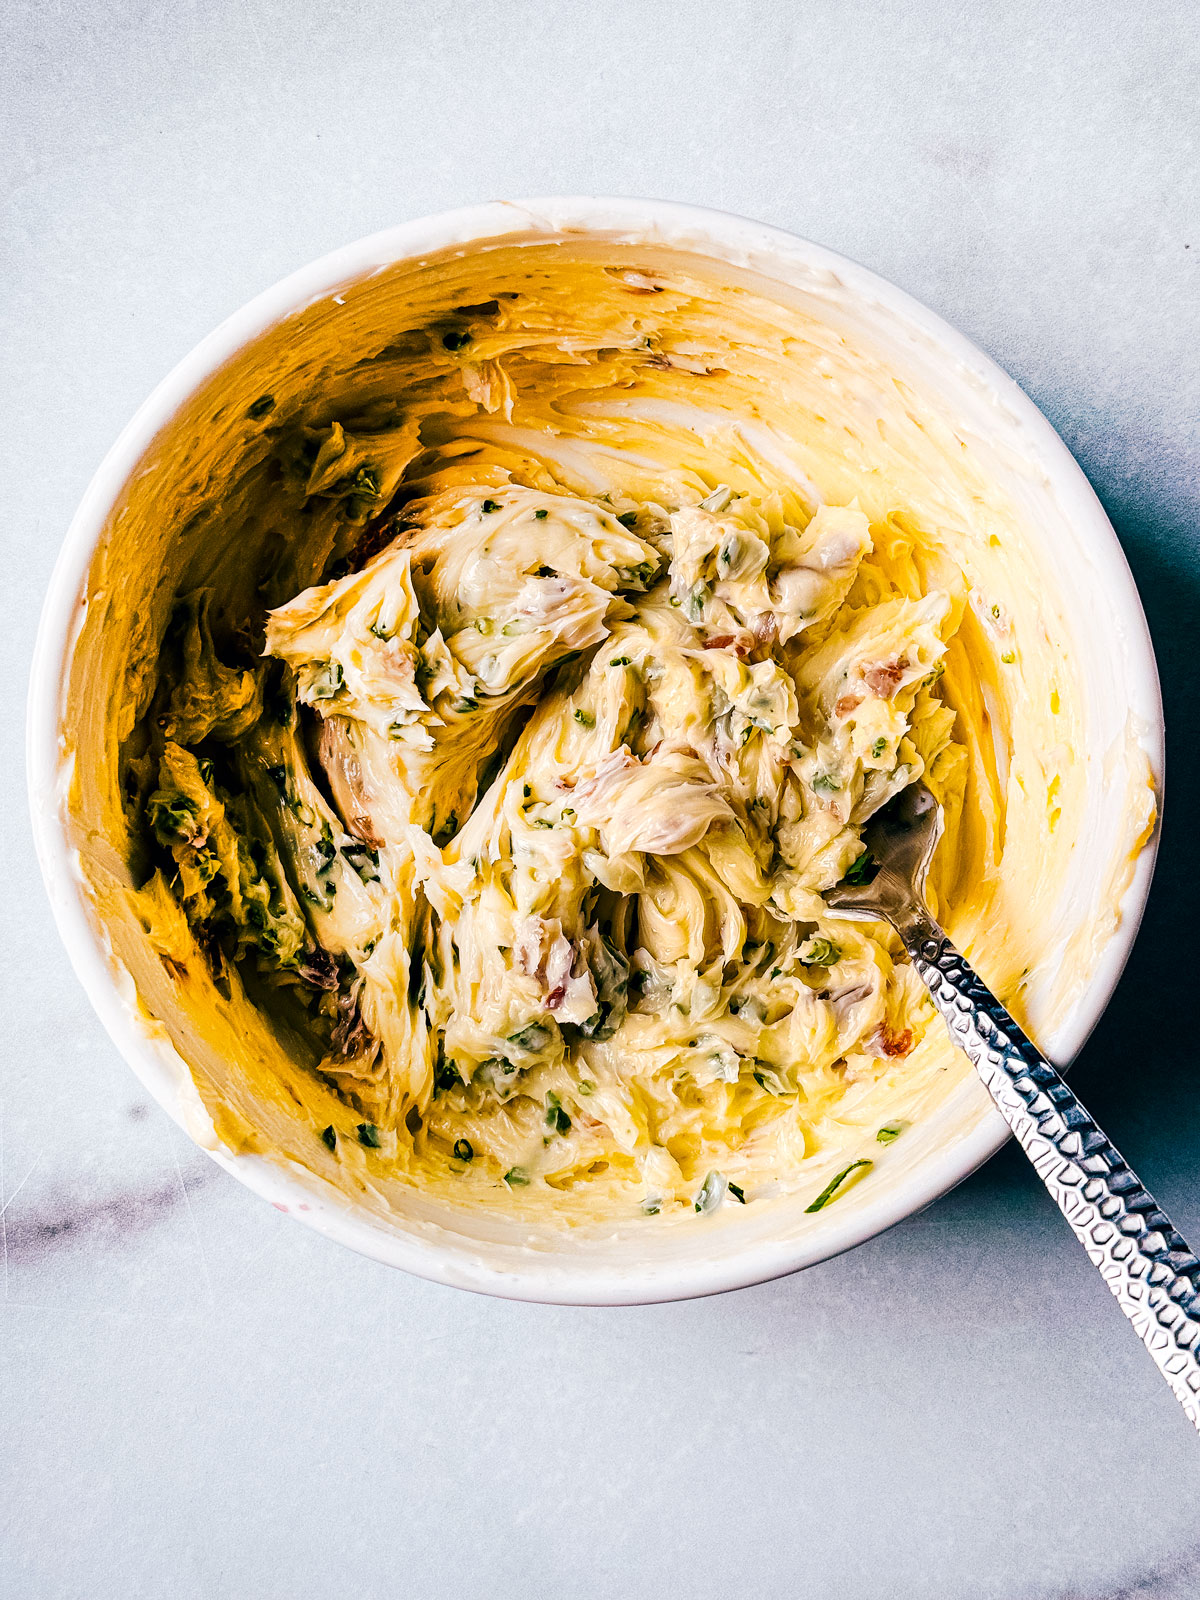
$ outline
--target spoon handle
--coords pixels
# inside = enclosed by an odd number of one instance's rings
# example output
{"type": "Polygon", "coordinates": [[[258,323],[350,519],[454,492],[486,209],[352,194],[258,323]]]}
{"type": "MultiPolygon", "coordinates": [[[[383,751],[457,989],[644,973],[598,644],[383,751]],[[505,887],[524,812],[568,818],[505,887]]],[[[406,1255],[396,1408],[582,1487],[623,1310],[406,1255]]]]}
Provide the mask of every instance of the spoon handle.
{"type": "Polygon", "coordinates": [[[924,911],[899,931],[912,960],[949,1028],[951,1039],[967,1054],[1044,1184],[1109,1287],[1193,1424],[1200,1430],[1200,1261],[1059,1073],[1050,1065],[935,923],[924,911]]]}

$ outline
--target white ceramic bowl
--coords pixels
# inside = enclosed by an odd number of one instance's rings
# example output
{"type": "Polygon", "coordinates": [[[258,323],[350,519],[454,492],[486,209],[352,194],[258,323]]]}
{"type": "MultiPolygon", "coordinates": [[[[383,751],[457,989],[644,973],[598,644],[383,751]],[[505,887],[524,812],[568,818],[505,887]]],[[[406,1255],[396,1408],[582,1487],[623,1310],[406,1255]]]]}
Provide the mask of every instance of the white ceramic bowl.
{"type": "MultiPolygon", "coordinates": [[[[198,1131],[188,1071],[160,1026],[147,1018],[86,896],[65,816],[67,782],[62,735],[65,688],[91,561],[123,489],[171,417],[215,371],[284,317],[391,263],[508,237],[536,240],[587,233],[622,243],[659,243],[751,270],[817,299],[834,287],[894,358],[932,376],[1022,467],[1057,531],[1049,564],[1062,576],[1061,604],[1083,662],[1090,720],[1086,756],[1103,811],[1103,756],[1124,726],[1134,726],[1161,788],[1164,736],[1155,662],[1140,602],[1115,534],[1080,469],[1036,407],[986,356],[924,307],[871,272],[814,244],[732,215],[669,203],[584,197],[488,204],[407,223],[348,246],[295,273],[232,316],[181,362],[140,408],[97,471],[70,528],[46,599],[32,673],[28,726],[30,794],[37,849],[57,921],[77,973],[110,1035],[149,1091],[183,1127],[198,1131]]],[[[770,1279],[828,1258],[873,1236],[939,1197],[1000,1147],[1007,1130],[979,1085],[970,1079],[894,1150],[884,1181],[856,1186],[838,1205],[811,1218],[773,1203],[703,1229],[617,1229],[593,1236],[568,1235],[557,1245],[523,1236],[520,1226],[493,1222],[465,1228],[416,1212],[387,1223],[351,1210],[340,1196],[301,1172],[264,1158],[209,1148],[214,1159],[249,1187],[323,1233],[376,1259],[442,1282],[517,1298],[568,1303],[635,1303],[700,1295],[770,1279]]],[[[1139,858],[1117,924],[1068,1016],[1041,1041],[1061,1064],[1074,1057],[1104,1009],[1126,960],[1150,885],[1155,838],[1139,858]]]]}

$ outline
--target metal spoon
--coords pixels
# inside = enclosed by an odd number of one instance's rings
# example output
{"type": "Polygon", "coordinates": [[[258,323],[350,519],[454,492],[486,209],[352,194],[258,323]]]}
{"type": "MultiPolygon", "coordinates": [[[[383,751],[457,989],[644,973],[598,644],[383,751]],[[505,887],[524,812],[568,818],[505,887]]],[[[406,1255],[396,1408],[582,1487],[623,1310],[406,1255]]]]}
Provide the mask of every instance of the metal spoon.
{"type": "Polygon", "coordinates": [[[892,923],[956,1043],[967,1054],[1046,1187],[1134,1327],[1193,1424],[1200,1430],[1200,1261],[1058,1072],[1050,1065],[946,937],[925,907],[923,889],[929,864],[942,831],[942,811],[929,788],[917,781],[880,810],[864,829],[864,841],[879,870],[869,884],[842,884],[824,897],[830,908],[845,917],[892,923]]]}

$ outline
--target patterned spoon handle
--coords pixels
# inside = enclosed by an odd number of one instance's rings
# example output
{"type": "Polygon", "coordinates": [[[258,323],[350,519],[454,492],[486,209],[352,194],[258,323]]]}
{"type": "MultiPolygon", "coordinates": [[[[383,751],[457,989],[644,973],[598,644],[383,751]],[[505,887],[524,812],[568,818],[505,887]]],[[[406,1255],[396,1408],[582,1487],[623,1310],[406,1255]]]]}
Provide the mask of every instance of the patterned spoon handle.
{"type": "Polygon", "coordinates": [[[967,1054],[1037,1172],[1143,1342],[1193,1424],[1200,1430],[1200,1261],[1059,1073],[1049,1064],[923,909],[899,930],[911,958],[947,1024],[952,1039],[967,1054]]]}

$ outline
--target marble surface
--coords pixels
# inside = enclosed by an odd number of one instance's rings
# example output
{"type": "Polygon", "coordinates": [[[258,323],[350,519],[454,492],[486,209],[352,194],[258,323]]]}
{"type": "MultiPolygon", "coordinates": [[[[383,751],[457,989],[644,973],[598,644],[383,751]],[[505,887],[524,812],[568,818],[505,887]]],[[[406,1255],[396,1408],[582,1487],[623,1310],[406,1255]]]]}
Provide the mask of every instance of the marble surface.
{"type": "Polygon", "coordinates": [[[1200,574],[1197,30],[1188,5],[881,3],[611,0],[315,4],[315,0],[7,1],[0,18],[5,206],[1,246],[3,656],[6,1045],[0,1065],[4,1294],[0,1315],[0,1591],[16,1600],[452,1596],[842,1596],[849,1600],[1182,1600],[1200,1593],[1200,1461],[1197,1439],[1016,1151],[1008,1149],[944,1201],[861,1249],[793,1279],[701,1303],[611,1311],[510,1306],[410,1280],[325,1243],[254,1198],[201,1157],[146,1098],[101,1031],[59,948],[32,855],[20,769],[21,704],[39,604],[69,517],[101,455],[144,394],[215,322],[279,276],[335,245],[403,218],[490,196],[584,191],[666,195],[755,215],[831,245],[898,281],[989,349],[1042,405],[1084,465],[1113,517],[1144,595],[1161,663],[1170,730],[1170,800],[1158,875],[1141,939],[1115,1001],[1077,1066],[1078,1086],[1184,1230],[1200,1239],[1200,1110],[1186,940],[1192,821],[1200,801],[1200,732],[1190,671],[1200,574]]]}

